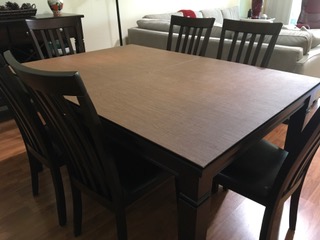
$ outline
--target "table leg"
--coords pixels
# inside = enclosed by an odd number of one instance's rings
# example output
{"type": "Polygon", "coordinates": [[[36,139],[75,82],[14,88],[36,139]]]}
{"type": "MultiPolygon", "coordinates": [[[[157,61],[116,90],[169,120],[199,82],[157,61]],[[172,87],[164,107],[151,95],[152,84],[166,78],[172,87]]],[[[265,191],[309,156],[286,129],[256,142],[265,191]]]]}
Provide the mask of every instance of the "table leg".
{"type": "Polygon", "coordinates": [[[196,181],[191,181],[190,178],[186,179],[181,178],[177,180],[178,188],[181,191],[178,195],[178,222],[179,240],[205,240],[206,238],[208,224],[209,220],[210,212],[212,177],[205,179],[193,179],[196,181]]]}

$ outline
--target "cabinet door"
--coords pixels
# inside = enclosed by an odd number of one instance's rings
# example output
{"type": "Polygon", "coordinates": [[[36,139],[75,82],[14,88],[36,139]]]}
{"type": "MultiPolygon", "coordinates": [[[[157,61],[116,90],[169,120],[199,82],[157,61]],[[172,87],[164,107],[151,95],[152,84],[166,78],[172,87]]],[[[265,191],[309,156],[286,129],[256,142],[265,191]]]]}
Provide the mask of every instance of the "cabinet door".
{"type": "Polygon", "coordinates": [[[24,20],[21,21],[19,21],[11,22],[8,28],[8,33],[11,41],[11,45],[21,45],[33,43],[28,33],[28,29],[26,24],[24,20]]]}
{"type": "Polygon", "coordinates": [[[9,40],[9,37],[7,31],[7,25],[5,24],[0,23],[0,48],[3,49],[7,49],[7,45],[8,47],[10,42],[9,40]]]}

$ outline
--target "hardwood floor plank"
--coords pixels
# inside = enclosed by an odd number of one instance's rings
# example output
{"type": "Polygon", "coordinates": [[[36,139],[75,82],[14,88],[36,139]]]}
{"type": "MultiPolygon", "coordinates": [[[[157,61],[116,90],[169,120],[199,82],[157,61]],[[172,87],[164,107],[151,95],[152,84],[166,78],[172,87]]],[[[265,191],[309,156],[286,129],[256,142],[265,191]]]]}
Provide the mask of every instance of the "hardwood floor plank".
{"type": "Polygon", "coordinates": [[[24,152],[25,152],[25,147],[22,140],[19,129],[18,129],[16,124],[14,120],[11,119],[11,120],[0,122],[0,161],[10,158],[11,156],[15,156],[24,152]]]}

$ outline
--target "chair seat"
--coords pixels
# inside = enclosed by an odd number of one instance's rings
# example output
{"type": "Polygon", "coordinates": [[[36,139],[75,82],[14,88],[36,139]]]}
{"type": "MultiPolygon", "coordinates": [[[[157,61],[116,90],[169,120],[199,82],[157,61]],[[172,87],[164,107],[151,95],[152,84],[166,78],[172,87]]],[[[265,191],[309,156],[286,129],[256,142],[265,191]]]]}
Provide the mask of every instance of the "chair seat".
{"type": "Polygon", "coordinates": [[[147,188],[151,189],[154,186],[161,182],[169,176],[169,173],[165,171],[146,160],[139,154],[127,149],[124,151],[125,148],[118,145],[113,144],[112,147],[115,158],[115,162],[118,170],[120,181],[123,187],[123,190],[128,204],[134,199],[137,199],[141,195],[145,193],[147,188]]]}
{"type": "Polygon", "coordinates": [[[288,153],[288,152],[272,144],[265,140],[262,140],[251,148],[243,155],[234,162],[215,177],[215,181],[227,188],[240,193],[246,197],[265,205],[266,199],[277,175],[288,153]]]}
{"type": "MultiPolygon", "coordinates": [[[[54,139],[54,137],[50,131],[50,130],[47,125],[44,125],[44,129],[47,135],[50,139],[52,144],[52,148],[53,152],[51,154],[54,156],[52,157],[55,161],[55,165],[59,167],[64,166],[66,163],[66,157],[65,157],[63,152],[58,145],[54,139]]],[[[47,166],[51,166],[52,164],[53,163],[47,162],[47,166]]]]}

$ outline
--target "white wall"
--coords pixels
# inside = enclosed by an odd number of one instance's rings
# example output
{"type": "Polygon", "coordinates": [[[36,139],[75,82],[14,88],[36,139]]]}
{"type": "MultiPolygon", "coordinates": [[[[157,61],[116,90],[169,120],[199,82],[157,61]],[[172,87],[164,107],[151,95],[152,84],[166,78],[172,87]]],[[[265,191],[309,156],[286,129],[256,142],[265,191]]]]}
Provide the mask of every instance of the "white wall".
{"type": "MultiPolygon", "coordinates": [[[[82,14],[85,16],[82,20],[86,49],[88,51],[117,46],[119,45],[118,34],[116,10],[115,0],[64,0],[64,7],[62,11],[68,13],[75,13],[82,14]]],[[[121,20],[123,38],[127,37],[127,29],[136,26],[136,21],[146,14],[155,13],[175,12],[181,9],[188,9],[197,10],[215,8],[223,8],[223,7],[239,5],[239,2],[244,0],[164,0],[160,1],[156,0],[119,0],[121,20]]],[[[37,14],[47,13],[51,13],[46,0],[30,0],[29,3],[35,3],[38,9],[37,14]]],[[[14,0],[19,4],[26,2],[26,0],[14,0]]]]}
{"type": "Polygon", "coordinates": [[[240,17],[247,17],[249,9],[251,9],[251,0],[240,0],[239,3],[240,1],[239,5],[240,9],[240,17]]]}

